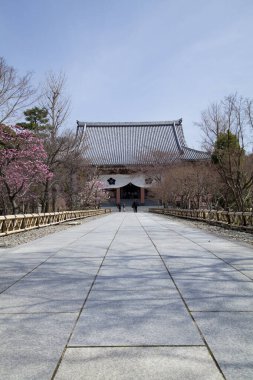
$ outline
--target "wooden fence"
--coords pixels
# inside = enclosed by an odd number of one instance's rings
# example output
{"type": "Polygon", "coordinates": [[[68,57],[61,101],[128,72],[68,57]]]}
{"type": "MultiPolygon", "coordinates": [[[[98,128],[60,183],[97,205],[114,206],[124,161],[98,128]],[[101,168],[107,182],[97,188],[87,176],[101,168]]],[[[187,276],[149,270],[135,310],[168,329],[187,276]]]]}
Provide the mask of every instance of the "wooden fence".
{"type": "Polygon", "coordinates": [[[195,220],[206,222],[210,224],[220,225],[226,227],[242,230],[253,233],[253,216],[252,212],[230,212],[226,211],[206,210],[190,210],[178,209],[156,208],[150,208],[148,212],[153,212],[159,214],[168,215],[195,220]]]}
{"type": "Polygon", "coordinates": [[[99,215],[111,212],[111,209],[96,209],[92,210],[82,210],[74,211],[54,212],[50,213],[30,214],[22,214],[12,215],[0,216],[0,236],[2,236],[10,234],[47,226],[63,223],[69,221],[86,218],[87,217],[99,215]]]}

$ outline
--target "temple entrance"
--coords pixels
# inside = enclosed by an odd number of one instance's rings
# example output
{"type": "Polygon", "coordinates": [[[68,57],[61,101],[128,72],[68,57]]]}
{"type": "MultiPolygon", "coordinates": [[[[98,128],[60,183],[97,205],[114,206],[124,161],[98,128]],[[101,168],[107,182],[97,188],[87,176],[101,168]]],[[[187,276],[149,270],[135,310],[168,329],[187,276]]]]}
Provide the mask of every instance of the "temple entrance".
{"type": "Polygon", "coordinates": [[[138,187],[134,185],[131,183],[128,184],[120,189],[120,196],[121,200],[132,201],[135,199],[139,201],[140,201],[140,187],[138,187]]]}

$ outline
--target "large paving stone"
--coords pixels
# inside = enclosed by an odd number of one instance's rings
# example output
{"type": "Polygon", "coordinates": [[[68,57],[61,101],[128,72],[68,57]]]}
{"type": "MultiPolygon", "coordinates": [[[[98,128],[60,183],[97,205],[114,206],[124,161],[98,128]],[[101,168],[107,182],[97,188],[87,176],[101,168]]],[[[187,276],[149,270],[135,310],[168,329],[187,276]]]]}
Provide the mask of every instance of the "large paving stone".
{"type": "Polygon", "coordinates": [[[251,246],[245,244],[232,241],[229,241],[225,239],[219,239],[215,240],[213,239],[205,243],[201,243],[201,246],[211,251],[213,251],[220,254],[228,254],[230,253],[235,255],[239,254],[243,256],[247,256],[251,254],[252,254],[252,247],[249,247],[251,246]]]}
{"type": "Polygon", "coordinates": [[[161,275],[160,272],[156,273],[148,274],[140,276],[136,274],[131,276],[122,274],[117,276],[107,275],[102,276],[100,272],[98,277],[97,277],[95,282],[94,289],[99,290],[109,290],[111,291],[125,289],[125,290],[148,289],[153,289],[169,288],[174,287],[173,283],[167,273],[161,275]]]}
{"type": "Polygon", "coordinates": [[[161,255],[167,267],[186,266],[193,264],[193,265],[201,267],[206,266],[211,266],[217,264],[218,266],[221,261],[221,260],[214,257],[202,256],[197,255],[195,256],[188,256],[186,251],[183,255],[165,255],[163,254],[161,255]]]}
{"type": "Polygon", "coordinates": [[[193,315],[205,338],[223,372],[227,380],[237,380],[241,379],[246,380],[253,380],[253,313],[227,312],[212,313],[204,312],[200,313],[196,312],[193,315]]]}
{"type": "Polygon", "coordinates": [[[104,257],[111,242],[113,238],[115,233],[106,237],[102,236],[88,236],[85,240],[80,239],[76,242],[58,251],[57,256],[66,257],[79,258],[77,257],[84,258],[102,258],[104,257]]]}
{"type": "Polygon", "coordinates": [[[105,260],[103,264],[103,267],[110,266],[116,268],[120,267],[125,268],[131,269],[131,268],[135,269],[144,268],[142,269],[149,268],[157,268],[164,269],[165,267],[162,261],[158,255],[153,256],[135,255],[134,254],[126,256],[110,256],[110,254],[111,250],[110,250],[107,255],[105,260]]]}
{"type": "Polygon", "coordinates": [[[17,271],[16,274],[14,269],[12,272],[13,273],[5,274],[4,273],[4,277],[1,277],[0,280],[0,294],[5,291],[17,281],[19,281],[25,273],[20,273],[20,271],[17,271]]]}
{"type": "Polygon", "coordinates": [[[129,278],[138,276],[142,277],[146,276],[146,277],[154,275],[158,276],[161,275],[162,277],[167,275],[169,279],[169,275],[168,272],[162,262],[160,263],[155,261],[154,265],[147,260],[145,264],[143,264],[143,267],[139,266],[127,265],[122,264],[121,266],[110,264],[106,259],[99,273],[101,277],[102,276],[116,276],[114,277],[121,276],[128,277],[129,275],[129,278]]]}
{"type": "Polygon", "coordinates": [[[180,243],[176,244],[162,244],[158,241],[156,245],[158,250],[160,254],[166,255],[166,254],[178,256],[182,256],[183,256],[183,258],[186,253],[188,257],[211,258],[215,258],[212,253],[199,246],[194,244],[192,245],[187,244],[187,242],[181,241],[180,243]]]}
{"type": "Polygon", "coordinates": [[[54,258],[54,262],[44,264],[0,295],[0,313],[10,313],[53,312],[68,312],[79,311],[93,282],[100,263],[90,265],[81,263],[80,260],[76,263],[72,263],[68,260],[60,263],[54,258]]]}
{"type": "Polygon", "coordinates": [[[253,263],[248,263],[250,264],[232,264],[234,268],[235,268],[243,274],[252,280],[253,280],[253,263]]]}
{"type": "Polygon", "coordinates": [[[141,248],[137,249],[137,248],[133,246],[129,246],[127,249],[123,249],[123,245],[121,245],[121,248],[115,249],[110,249],[107,256],[109,257],[107,258],[116,257],[133,257],[131,258],[143,256],[144,260],[147,256],[152,257],[157,257],[158,255],[156,251],[152,249],[149,249],[149,247],[144,245],[143,244],[143,248],[141,248]]]}
{"type": "Polygon", "coordinates": [[[67,274],[71,276],[82,277],[88,275],[92,275],[96,274],[101,264],[102,259],[98,258],[91,258],[75,257],[74,259],[71,257],[67,257],[55,256],[50,258],[44,263],[36,269],[35,273],[37,278],[40,277],[61,276],[67,274]]]}
{"type": "MultiPolygon", "coordinates": [[[[97,258],[93,259],[80,259],[78,256],[74,261],[72,256],[68,260],[61,257],[60,259],[54,255],[43,257],[37,253],[30,254],[22,257],[20,254],[15,253],[8,256],[0,257],[0,266],[1,270],[0,283],[0,293],[4,291],[9,287],[21,279],[25,276],[29,276],[32,271],[36,270],[36,276],[45,272],[48,277],[53,271],[53,277],[58,273],[63,273],[67,271],[70,275],[74,269],[76,274],[80,273],[80,268],[85,267],[86,272],[90,274],[92,273],[96,273],[102,260],[97,258]]],[[[83,268],[81,273],[85,272],[83,268]]]]}
{"type": "Polygon", "coordinates": [[[168,272],[165,266],[159,256],[152,258],[148,256],[144,257],[138,256],[138,258],[133,257],[126,257],[112,258],[107,256],[100,270],[98,278],[104,277],[103,278],[112,276],[116,277],[128,278],[137,277],[141,279],[143,277],[150,277],[155,276],[157,277],[161,276],[161,278],[166,277],[170,279],[168,272]]]}
{"type": "Polygon", "coordinates": [[[66,344],[78,314],[70,313],[68,314],[44,314],[22,315],[0,315],[0,378],[4,380],[50,380],[54,370],[66,344]]]}
{"type": "Polygon", "coordinates": [[[174,279],[189,308],[194,311],[253,311],[253,281],[234,281],[230,279],[228,274],[228,279],[220,280],[208,280],[198,279],[192,280],[174,279]]]}
{"type": "Polygon", "coordinates": [[[239,256],[236,258],[232,258],[234,259],[229,260],[229,264],[235,267],[238,267],[243,266],[241,267],[247,266],[249,268],[253,268],[253,251],[251,257],[245,257],[239,256]]]}
{"type": "Polygon", "coordinates": [[[122,251],[123,246],[124,247],[123,251],[128,251],[128,249],[142,250],[145,249],[152,252],[156,252],[154,247],[151,242],[147,239],[147,235],[142,233],[143,234],[137,233],[133,230],[134,231],[129,231],[128,233],[124,231],[124,234],[117,234],[115,239],[112,244],[111,249],[118,249],[122,251]]]}
{"type": "Polygon", "coordinates": [[[222,376],[212,360],[206,348],[202,347],[135,347],[113,348],[105,347],[107,348],[68,348],[61,364],[55,378],[57,380],[144,380],[159,380],[180,380],[184,379],[191,380],[222,380],[222,376]]]}
{"type": "Polygon", "coordinates": [[[96,287],[94,286],[89,296],[89,300],[96,301],[106,301],[110,300],[113,301],[138,300],[142,301],[142,300],[146,301],[151,300],[163,300],[166,302],[167,299],[171,297],[178,297],[178,292],[174,286],[154,289],[155,288],[147,289],[143,289],[127,290],[125,289],[109,291],[107,290],[96,290],[96,287]]]}
{"type": "Polygon", "coordinates": [[[23,250],[14,251],[14,250],[7,252],[1,255],[2,260],[6,259],[11,261],[12,260],[23,260],[27,261],[31,259],[34,259],[42,261],[41,262],[46,260],[50,257],[54,255],[58,252],[58,249],[54,250],[53,247],[48,246],[50,247],[41,248],[40,250],[36,250],[35,248],[29,247],[29,249],[24,246],[23,250]]]}
{"type": "Polygon", "coordinates": [[[71,346],[111,346],[134,345],[195,345],[204,344],[192,320],[179,296],[174,295],[165,300],[154,300],[148,299],[124,301],[92,301],[88,300],[79,319],[70,343],[71,346]]]}
{"type": "Polygon", "coordinates": [[[249,281],[249,279],[243,274],[229,265],[220,260],[214,260],[204,259],[200,260],[194,260],[186,262],[187,261],[179,262],[171,264],[169,260],[164,261],[169,264],[168,268],[172,276],[176,280],[204,280],[209,281],[209,280],[240,281],[249,281]]]}
{"type": "Polygon", "coordinates": [[[166,243],[161,244],[160,240],[154,240],[154,242],[158,251],[161,256],[165,258],[167,257],[173,259],[184,259],[188,260],[197,259],[218,259],[212,253],[202,248],[195,244],[193,244],[189,245],[186,240],[186,242],[182,241],[175,244],[171,243],[169,245],[165,242],[166,243]]]}
{"type": "Polygon", "coordinates": [[[87,258],[102,259],[105,255],[107,250],[107,246],[104,245],[100,247],[95,244],[97,243],[92,244],[91,242],[90,245],[83,244],[80,246],[70,247],[65,249],[61,249],[55,256],[60,257],[65,257],[70,258],[73,260],[80,258],[87,258]]]}
{"type": "Polygon", "coordinates": [[[1,270],[0,281],[0,293],[7,289],[10,286],[20,279],[35,268],[41,263],[41,258],[33,258],[25,260],[21,258],[9,258],[3,257],[5,258],[0,258],[0,266],[1,270]]]}
{"type": "Polygon", "coordinates": [[[1,295],[0,300],[0,314],[5,313],[27,313],[50,312],[52,313],[57,312],[75,312],[79,311],[88,292],[92,283],[92,279],[80,282],[79,283],[79,290],[75,287],[73,290],[73,283],[63,287],[62,291],[53,289],[54,283],[50,283],[49,288],[52,284],[51,293],[48,288],[44,289],[43,285],[31,283],[26,284],[29,288],[34,287],[34,292],[27,288],[21,287],[10,289],[1,295]]]}

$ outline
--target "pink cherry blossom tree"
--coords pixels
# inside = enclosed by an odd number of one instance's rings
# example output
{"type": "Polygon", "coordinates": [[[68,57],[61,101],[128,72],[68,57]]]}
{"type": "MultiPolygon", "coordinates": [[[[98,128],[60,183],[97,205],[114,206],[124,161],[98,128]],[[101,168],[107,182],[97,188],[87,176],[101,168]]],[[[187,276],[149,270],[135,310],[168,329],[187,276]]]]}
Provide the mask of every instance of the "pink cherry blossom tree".
{"type": "Polygon", "coordinates": [[[27,201],[31,198],[35,197],[36,192],[35,189],[37,185],[43,183],[52,176],[47,165],[45,163],[47,156],[42,141],[31,132],[20,127],[16,126],[12,127],[8,127],[4,125],[0,125],[0,193],[2,197],[6,196],[12,208],[12,212],[15,214],[18,210],[20,201],[25,200],[27,201]]]}
{"type": "Polygon", "coordinates": [[[108,199],[108,193],[104,188],[104,183],[95,178],[90,181],[86,182],[86,183],[83,189],[79,194],[78,196],[79,200],[79,205],[82,210],[82,208],[91,207],[100,207],[100,204],[104,202],[104,201],[108,199]]]}

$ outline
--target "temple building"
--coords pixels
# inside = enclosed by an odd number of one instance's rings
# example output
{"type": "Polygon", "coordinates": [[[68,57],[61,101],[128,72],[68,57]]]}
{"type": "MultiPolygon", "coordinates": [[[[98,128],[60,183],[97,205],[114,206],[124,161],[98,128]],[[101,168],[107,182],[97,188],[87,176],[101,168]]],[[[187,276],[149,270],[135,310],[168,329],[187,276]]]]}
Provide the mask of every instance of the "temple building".
{"type": "Polygon", "coordinates": [[[110,194],[110,200],[112,204],[127,203],[135,199],[142,205],[146,204],[147,200],[148,189],[152,186],[153,178],[146,175],[142,168],[151,165],[158,161],[165,165],[177,160],[190,161],[205,160],[209,158],[207,153],[187,147],[184,136],[182,124],[182,119],[177,120],[156,122],[121,122],[117,123],[93,122],[83,122],[77,121],[77,127],[78,135],[85,136],[87,144],[87,151],[86,156],[91,163],[100,169],[100,179],[104,184],[104,188],[108,190],[110,194]]]}

